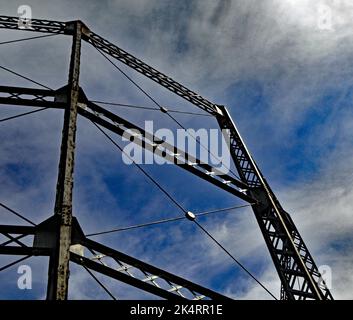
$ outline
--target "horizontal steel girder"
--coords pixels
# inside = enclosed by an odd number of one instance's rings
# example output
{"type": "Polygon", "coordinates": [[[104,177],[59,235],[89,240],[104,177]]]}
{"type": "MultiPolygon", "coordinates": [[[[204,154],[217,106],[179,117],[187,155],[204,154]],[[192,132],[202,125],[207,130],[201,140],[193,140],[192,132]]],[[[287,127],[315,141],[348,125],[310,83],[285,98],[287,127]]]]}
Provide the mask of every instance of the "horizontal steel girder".
{"type": "MultiPolygon", "coordinates": [[[[221,128],[229,130],[230,148],[231,153],[241,179],[225,183],[217,180],[210,176],[206,177],[201,165],[195,166],[183,166],[188,170],[230,192],[248,202],[256,202],[253,209],[268,248],[282,283],[281,299],[332,299],[332,295],[324,283],[316,265],[297,229],[289,215],[282,207],[257,166],[251,156],[225,107],[214,104],[125,51],[94,33],[84,26],[82,32],[82,38],[103,53],[118,60],[143,75],[159,84],[205,111],[215,116],[221,128]],[[240,183],[246,186],[246,195],[233,187],[240,188],[240,183]]],[[[32,19],[28,29],[22,29],[17,17],[0,16],[0,28],[72,35],[74,23],[32,19]]],[[[121,134],[120,128],[113,121],[125,125],[126,121],[122,119],[118,120],[107,111],[99,113],[100,107],[91,103],[79,106],[79,113],[94,122],[116,133],[121,134]]],[[[8,92],[10,95],[0,96],[0,103],[24,105],[28,103],[33,106],[44,106],[45,102],[40,94],[31,98],[27,98],[8,92]]],[[[50,100],[46,106],[58,107],[61,101],[55,97],[54,102],[50,100]]],[[[168,149],[171,153],[168,157],[173,160],[176,148],[168,149]]],[[[148,145],[148,141],[143,138],[142,142],[148,145]]],[[[155,148],[149,144],[148,148],[155,148]]]]}
{"type": "Polygon", "coordinates": [[[4,86],[0,86],[0,104],[11,105],[17,105],[35,107],[60,108],[65,108],[65,103],[60,100],[64,99],[62,90],[56,90],[58,91],[43,89],[38,89],[18,87],[4,86]]]}
{"type": "MultiPolygon", "coordinates": [[[[94,103],[87,100],[83,91],[81,89],[81,97],[78,108],[78,113],[88,119],[119,135],[126,135],[130,132],[134,139],[134,142],[143,148],[163,157],[172,163],[197,176],[228,192],[249,203],[255,203],[258,201],[245,194],[243,190],[247,190],[249,186],[241,181],[221,172],[216,168],[179,149],[172,145],[145,131],[141,128],[94,103]],[[132,135],[137,131],[141,133],[141,137],[132,135]]],[[[0,86],[0,104],[12,105],[25,105],[37,107],[64,108],[66,104],[65,87],[55,90],[35,89],[15,87],[0,86]]]]}
{"type": "Polygon", "coordinates": [[[244,183],[226,174],[222,174],[216,169],[179,149],[160,139],[152,134],[146,132],[141,128],[127,121],[92,102],[87,102],[87,104],[80,104],[78,110],[79,114],[111,131],[121,135],[129,136],[133,138],[133,142],[145,149],[149,150],[173,163],[222,189],[249,203],[257,203],[257,200],[243,192],[242,189],[248,190],[248,186],[244,183]],[[138,132],[142,135],[134,135],[134,132],[138,132]]]}
{"type": "MultiPolygon", "coordinates": [[[[159,268],[94,241],[86,238],[76,218],[73,219],[71,238],[70,260],[75,263],[117,280],[118,280],[162,298],[172,300],[230,300],[230,298],[159,268]],[[80,250],[83,254],[77,254],[77,245],[87,250],[80,250]],[[90,253],[90,257],[85,255],[90,253]]],[[[0,244],[0,254],[7,255],[46,256],[51,256],[57,245],[55,239],[55,232],[60,221],[58,216],[53,216],[34,227],[30,226],[0,225],[0,233],[11,239],[7,242],[0,244]],[[20,242],[18,246],[9,245],[17,240],[29,235],[35,236],[32,246],[27,246],[20,242]],[[18,235],[15,239],[14,235],[18,235]]]]}
{"type": "MultiPolygon", "coordinates": [[[[214,115],[219,115],[221,112],[218,106],[169,77],[135,57],[129,53],[93,32],[86,27],[84,27],[82,31],[82,39],[86,41],[96,48],[125,64],[152,80],[169,90],[207,112],[214,115]]],[[[26,29],[20,28],[19,17],[0,16],[0,28],[15,29],[19,30],[43,32],[46,33],[56,33],[72,35],[73,31],[72,22],[63,22],[34,19],[31,20],[30,28],[26,29]]]]}
{"type": "Polygon", "coordinates": [[[71,252],[70,259],[74,262],[118,280],[122,281],[145,291],[166,299],[176,300],[177,299],[200,300],[208,299],[225,300],[230,300],[229,298],[214,291],[196,284],[187,280],[125,254],[86,238],[78,241],[81,245],[89,250],[93,255],[89,258],[71,252]]]}

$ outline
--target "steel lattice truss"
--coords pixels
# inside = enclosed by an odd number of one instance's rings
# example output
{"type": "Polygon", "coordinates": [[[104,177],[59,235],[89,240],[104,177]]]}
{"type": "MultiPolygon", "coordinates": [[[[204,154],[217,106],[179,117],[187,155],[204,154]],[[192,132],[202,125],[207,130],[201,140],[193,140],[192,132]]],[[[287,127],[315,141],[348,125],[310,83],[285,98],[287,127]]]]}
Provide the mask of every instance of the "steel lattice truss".
{"type": "Polygon", "coordinates": [[[54,216],[36,226],[20,226],[0,225],[0,234],[10,239],[0,245],[0,253],[8,255],[41,255],[50,257],[47,299],[66,299],[67,295],[70,261],[163,298],[170,299],[227,299],[227,297],[93,241],[85,237],[76,219],[72,217],[72,195],[76,124],[77,114],[112,132],[119,135],[137,130],[141,133],[133,140],[144,148],[164,157],[178,166],[241,199],[251,204],[262,234],[282,284],[281,291],[281,299],[314,299],[321,300],[332,299],[332,295],[326,286],[311,255],[290,216],[282,207],[250,154],[226,108],[209,101],[120,48],[96,34],[80,21],[63,22],[33,19],[27,24],[25,30],[17,17],[0,16],[0,28],[69,35],[73,38],[68,85],[56,90],[38,89],[0,86],[0,104],[64,109],[65,113],[54,216]],[[87,42],[104,54],[121,62],[215,117],[226,138],[230,143],[230,152],[240,178],[236,179],[229,175],[219,174],[215,168],[163,141],[126,120],[90,101],[79,85],[80,55],[82,40],[87,42]],[[21,240],[27,237],[33,237],[33,246],[27,246],[21,240]],[[84,247],[91,256],[83,256],[82,251],[84,247]]]}

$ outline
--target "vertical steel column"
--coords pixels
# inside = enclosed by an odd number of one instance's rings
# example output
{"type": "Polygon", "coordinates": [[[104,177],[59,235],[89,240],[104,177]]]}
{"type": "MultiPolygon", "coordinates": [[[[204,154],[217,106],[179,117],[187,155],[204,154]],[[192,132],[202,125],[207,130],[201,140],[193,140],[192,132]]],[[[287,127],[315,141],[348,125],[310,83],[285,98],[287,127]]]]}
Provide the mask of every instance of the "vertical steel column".
{"type": "Polygon", "coordinates": [[[65,110],[62,137],[61,151],[55,203],[54,216],[57,216],[56,235],[56,245],[50,258],[48,276],[47,299],[52,300],[66,300],[68,291],[69,267],[69,261],[71,238],[72,216],[72,202],[73,180],[75,145],[77,114],[77,106],[79,91],[79,77],[80,63],[81,41],[82,23],[79,21],[72,22],[73,34],[73,39],[67,93],[67,105],[65,110]]]}

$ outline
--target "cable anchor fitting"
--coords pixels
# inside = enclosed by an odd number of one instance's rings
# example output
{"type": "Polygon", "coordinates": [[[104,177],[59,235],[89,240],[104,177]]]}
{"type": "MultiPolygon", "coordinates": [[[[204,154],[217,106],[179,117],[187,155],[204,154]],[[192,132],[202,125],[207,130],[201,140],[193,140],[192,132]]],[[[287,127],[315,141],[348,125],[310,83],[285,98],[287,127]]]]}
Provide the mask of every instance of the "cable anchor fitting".
{"type": "Polygon", "coordinates": [[[185,214],[185,216],[188,220],[193,221],[196,219],[196,215],[190,211],[187,211],[185,214]]]}

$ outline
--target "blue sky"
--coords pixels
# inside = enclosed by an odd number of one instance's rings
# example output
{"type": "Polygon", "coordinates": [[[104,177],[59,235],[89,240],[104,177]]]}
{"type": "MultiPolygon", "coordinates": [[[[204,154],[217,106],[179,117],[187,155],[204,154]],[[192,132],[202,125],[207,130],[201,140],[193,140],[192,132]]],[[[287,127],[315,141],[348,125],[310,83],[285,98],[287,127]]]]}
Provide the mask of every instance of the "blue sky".
{"type": "MultiPolygon", "coordinates": [[[[254,157],[285,208],[290,212],[318,265],[330,265],[333,275],[333,295],[338,298],[352,298],[353,279],[346,271],[353,267],[351,231],[353,226],[352,207],[353,194],[352,185],[352,67],[350,62],[352,54],[352,7],[344,2],[292,0],[240,1],[162,1],[158,0],[108,1],[28,1],[34,17],[65,21],[81,19],[94,31],[216,103],[227,106],[254,157]],[[333,13],[333,30],[320,30],[317,25],[317,7],[321,4],[329,5],[333,13]]],[[[121,154],[86,119],[79,119],[78,124],[74,196],[74,212],[87,233],[177,216],[183,214],[135,168],[122,163],[121,154]]],[[[44,220],[53,210],[63,111],[48,110],[37,114],[0,124],[0,167],[0,200],[37,222],[44,220]]],[[[267,294],[188,221],[183,221],[161,226],[96,237],[101,242],[191,280],[238,299],[268,299],[267,294]]],[[[246,208],[234,212],[218,214],[200,219],[210,232],[278,296],[279,281],[252,212],[246,208]]],[[[70,40],[62,35],[52,38],[0,46],[0,64],[55,88],[63,86],[67,80],[70,40]]],[[[133,87],[92,48],[84,43],[82,54],[81,85],[90,99],[154,106],[133,87]]],[[[236,205],[242,202],[176,167],[150,165],[145,167],[186,209],[196,212],[236,205]]],[[[0,273],[0,298],[5,299],[39,299],[45,297],[46,258],[32,258],[27,262],[33,269],[33,289],[25,292],[18,289],[16,267],[0,273]]],[[[83,269],[72,266],[69,296],[74,299],[109,299],[83,269]]],[[[182,110],[197,111],[194,107],[125,67],[121,66],[160,103],[182,110]]],[[[108,107],[139,126],[146,120],[155,120],[155,127],[176,127],[168,118],[158,113],[108,107]]],[[[102,277],[103,282],[120,298],[152,298],[102,277]]],[[[192,117],[177,115],[178,120],[190,128],[216,128],[216,122],[208,117],[192,117]]],[[[33,86],[1,70],[0,79],[2,85],[33,86]]],[[[8,1],[0,7],[3,15],[16,15],[20,1],[8,1]]],[[[0,29],[0,41],[16,39],[30,34],[0,29]]],[[[0,106],[0,118],[29,109],[0,106]]],[[[1,210],[1,223],[21,223],[1,210]]],[[[1,256],[2,265],[11,260],[1,256]]]]}

